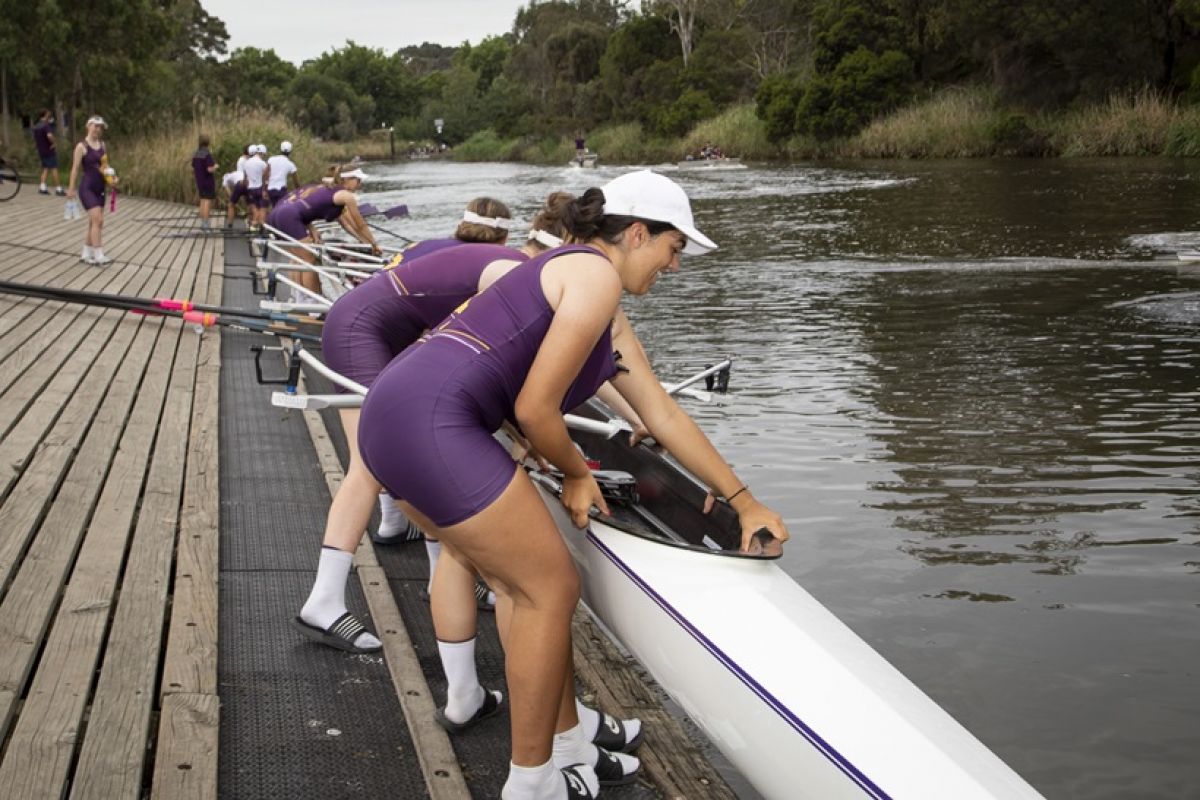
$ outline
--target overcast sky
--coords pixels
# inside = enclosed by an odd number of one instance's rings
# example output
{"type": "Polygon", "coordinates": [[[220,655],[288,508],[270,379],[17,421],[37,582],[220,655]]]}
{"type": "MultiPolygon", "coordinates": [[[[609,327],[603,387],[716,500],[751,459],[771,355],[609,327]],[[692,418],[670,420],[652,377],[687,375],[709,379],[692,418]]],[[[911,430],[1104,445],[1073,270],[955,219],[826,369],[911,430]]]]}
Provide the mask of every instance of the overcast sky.
{"type": "Polygon", "coordinates": [[[249,46],[274,50],[280,57],[298,64],[352,40],[361,45],[381,48],[388,53],[405,46],[427,42],[456,46],[465,41],[476,43],[490,35],[498,35],[509,31],[518,8],[527,4],[526,0],[290,0],[249,1],[244,0],[200,0],[206,11],[224,20],[229,34],[228,50],[249,46]]]}

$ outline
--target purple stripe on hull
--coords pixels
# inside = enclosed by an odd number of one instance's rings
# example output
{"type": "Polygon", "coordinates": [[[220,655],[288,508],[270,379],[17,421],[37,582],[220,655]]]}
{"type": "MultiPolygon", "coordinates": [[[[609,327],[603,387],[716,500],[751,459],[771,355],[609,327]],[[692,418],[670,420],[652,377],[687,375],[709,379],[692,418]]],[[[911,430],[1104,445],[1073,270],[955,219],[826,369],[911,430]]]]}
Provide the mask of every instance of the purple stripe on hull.
{"type": "Polygon", "coordinates": [[[868,778],[847,759],[838,752],[752,677],[676,609],[652,588],[595,535],[589,526],[587,537],[611,562],[690,635],[753,692],[870,797],[876,800],[891,800],[890,796],[868,778]]]}

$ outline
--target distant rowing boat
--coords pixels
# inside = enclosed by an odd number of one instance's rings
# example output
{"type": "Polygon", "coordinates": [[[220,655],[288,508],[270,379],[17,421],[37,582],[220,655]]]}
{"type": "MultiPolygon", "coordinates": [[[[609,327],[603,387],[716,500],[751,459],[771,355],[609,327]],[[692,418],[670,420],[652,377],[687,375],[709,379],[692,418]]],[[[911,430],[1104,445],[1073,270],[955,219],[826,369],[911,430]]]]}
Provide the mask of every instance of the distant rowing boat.
{"type": "Polygon", "coordinates": [[[676,167],[680,169],[693,170],[724,170],[747,169],[746,165],[741,163],[740,158],[730,158],[691,159],[676,162],[676,167]]]}
{"type": "Polygon", "coordinates": [[[578,156],[572,159],[568,162],[568,166],[575,168],[596,168],[598,159],[598,154],[589,152],[583,156],[578,156]]]}

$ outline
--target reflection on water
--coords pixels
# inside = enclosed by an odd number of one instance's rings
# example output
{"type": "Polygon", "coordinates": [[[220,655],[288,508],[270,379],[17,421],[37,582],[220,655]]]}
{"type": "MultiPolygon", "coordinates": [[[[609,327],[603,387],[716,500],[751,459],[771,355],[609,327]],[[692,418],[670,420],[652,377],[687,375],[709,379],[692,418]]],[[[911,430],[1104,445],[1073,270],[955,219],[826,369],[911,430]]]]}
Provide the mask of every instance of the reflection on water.
{"type": "MultiPolygon", "coordinates": [[[[625,305],[663,377],[687,375],[726,354],[736,357],[731,394],[711,405],[688,408],[759,496],[784,513],[794,537],[782,564],[790,573],[1045,793],[1052,798],[1177,798],[1200,787],[1200,684],[1193,670],[1200,639],[1200,272],[1173,255],[1200,242],[1200,185],[1186,162],[1127,161],[876,163],[675,175],[695,199],[698,226],[723,246],[660,281],[653,294],[625,305]]],[[[470,196],[493,193],[527,220],[548,190],[601,184],[622,170],[561,170],[502,165],[419,164],[390,169],[372,188],[375,204],[408,202],[415,216],[398,227],[412,237],[447,235],[470,196]]]]}

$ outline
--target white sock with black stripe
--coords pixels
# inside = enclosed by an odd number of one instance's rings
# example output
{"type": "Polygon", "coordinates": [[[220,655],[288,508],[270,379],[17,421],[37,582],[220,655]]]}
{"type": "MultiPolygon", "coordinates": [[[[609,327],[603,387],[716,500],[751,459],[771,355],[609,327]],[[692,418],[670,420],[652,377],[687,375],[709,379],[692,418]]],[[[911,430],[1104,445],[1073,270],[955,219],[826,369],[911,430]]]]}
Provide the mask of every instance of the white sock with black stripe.
{"type": "MultiPolygon", "coordinates": [[[[353,559],[353,554],[330,547],[322,547],[318,564],[317,574],[309,597],[300,612],[301,619],[306,623],[321,630],[325,630],[346,613],[345,589],[353,559]]],[[[356,646],[364,648],[377,648],[382,643],[368,632],[363,632],[353,641],[356,646]]]]}

